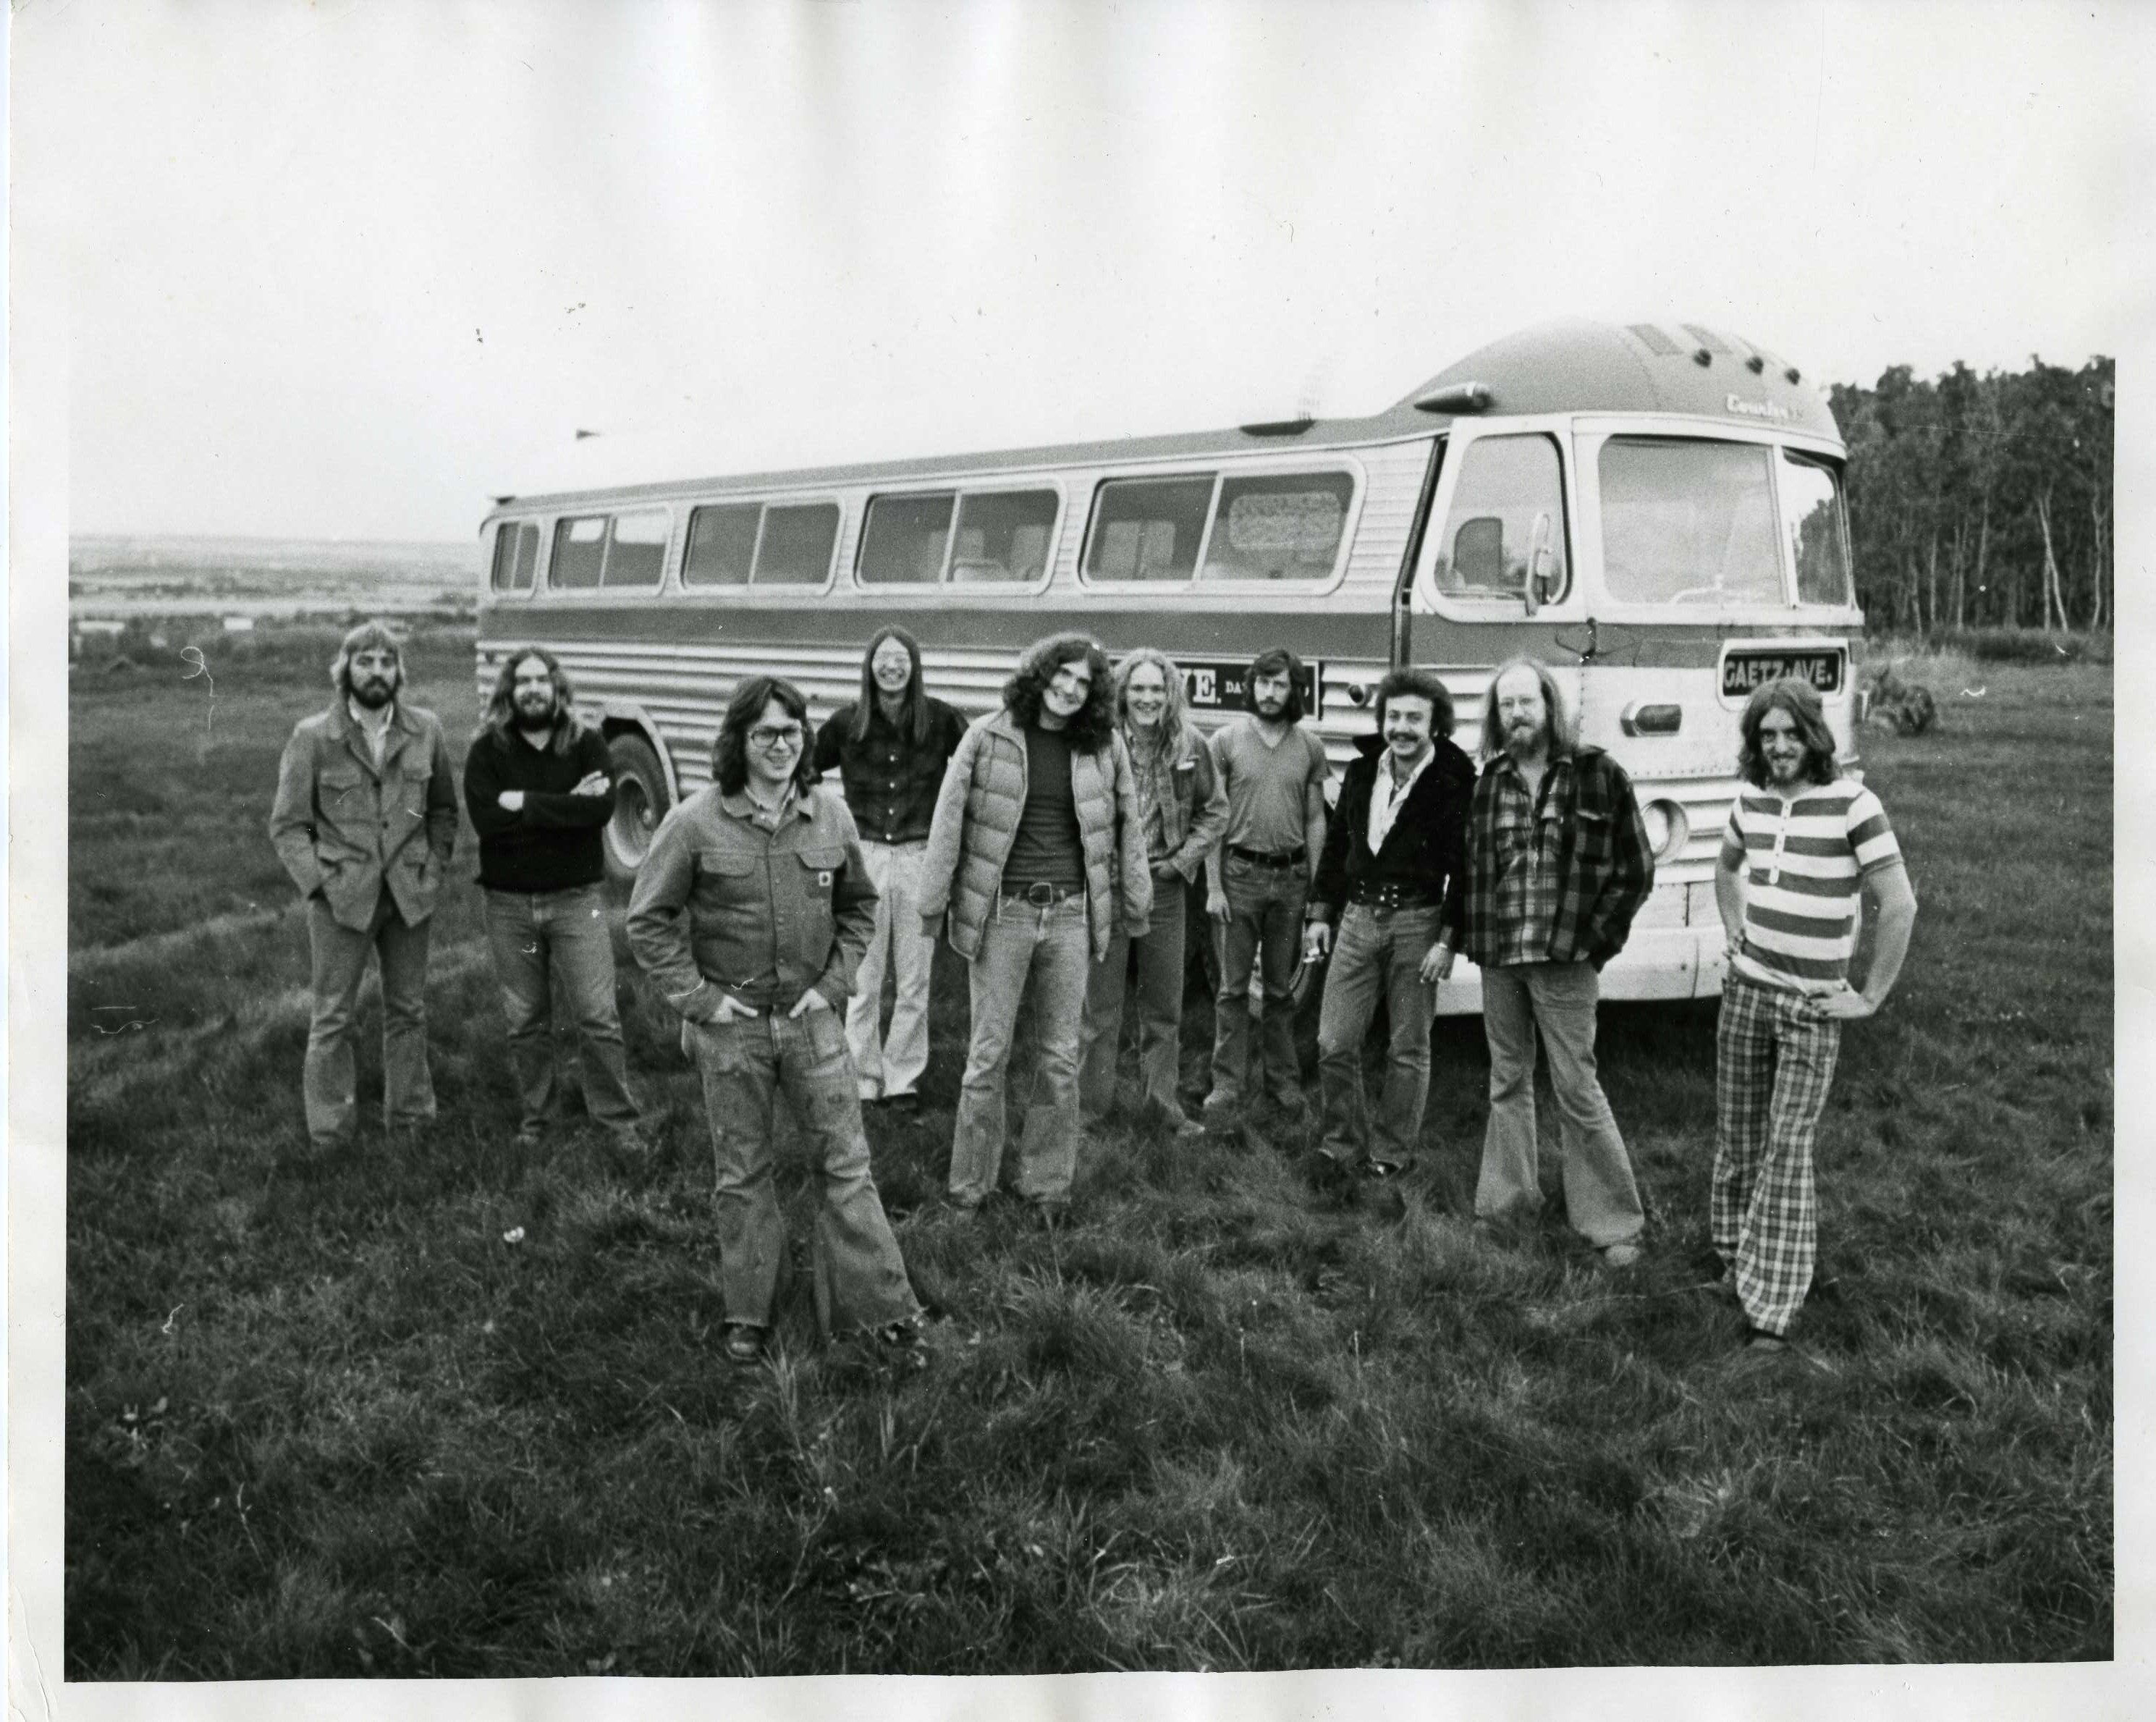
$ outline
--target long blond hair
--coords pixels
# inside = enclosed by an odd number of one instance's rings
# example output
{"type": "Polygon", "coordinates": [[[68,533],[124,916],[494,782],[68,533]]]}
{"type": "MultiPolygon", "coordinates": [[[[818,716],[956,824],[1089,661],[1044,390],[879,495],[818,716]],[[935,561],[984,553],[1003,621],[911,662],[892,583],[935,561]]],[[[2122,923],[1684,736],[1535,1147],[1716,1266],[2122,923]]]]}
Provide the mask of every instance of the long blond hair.
{"type": "Polygon", "coordinates": [[[1177,665],[1159,650],[1142,646],[1124,655],[1114,670],[1115,710],[1117,722],[1127,730],[1127,689],[1132,672],[1141,665],[1151,664],[1161,671],[1166,686],[1166,701],[1161,721],[1159,738],[1154,745],[1157,750],[1166,750],[1182,734],[1187,707],[1182,673],[1177,665]]]}

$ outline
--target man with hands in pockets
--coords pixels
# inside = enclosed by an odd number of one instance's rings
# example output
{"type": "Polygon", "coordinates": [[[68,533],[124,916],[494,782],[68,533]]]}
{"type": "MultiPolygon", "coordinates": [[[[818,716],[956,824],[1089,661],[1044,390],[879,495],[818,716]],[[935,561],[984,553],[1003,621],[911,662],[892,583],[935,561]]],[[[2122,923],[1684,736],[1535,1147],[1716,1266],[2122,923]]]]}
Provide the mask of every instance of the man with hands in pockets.
{"type": "Polygon", "coordinates": [[[814,785],[806,699],[790,682],[761,675],[745,679],[730,700],[713,751],[713,784],[675,807],[657,832],[631,897],[627,929],[633,954],[683,1020],[683,1043],[701,1075],[714,1148],[727,1360],[746,1365],[764,1354],[785,1237],[773,1181],[772,1128],[775,1095],[783,1088],[822,1169],[823,1195],[814,1231],[819,1323],[829,1332],[869,1331],[894,1346],[915,1344],[920,1311],[875,1184],[843,1011],[875,921],[875,893],[865,871],[854,820],[839,796],[814,785]]]}

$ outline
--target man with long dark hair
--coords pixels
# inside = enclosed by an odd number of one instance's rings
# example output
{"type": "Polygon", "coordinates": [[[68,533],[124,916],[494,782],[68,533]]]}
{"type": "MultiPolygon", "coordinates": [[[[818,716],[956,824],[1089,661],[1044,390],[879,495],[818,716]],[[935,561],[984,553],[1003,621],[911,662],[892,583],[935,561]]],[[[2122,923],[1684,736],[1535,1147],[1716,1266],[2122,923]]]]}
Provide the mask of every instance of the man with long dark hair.
{"type": "Polygon", "coordinates": [[[1917,907],[1896,837],[1875,793],[1841,772],[1817,691],[1803,681],[1784,678],[1754,691],[1740,720],[1739,774],[1746,785],[1733,804],[1718,857],[1715,894],[1728,943],[1717,1036],[1717,1128],[1710,1210],[1713,1243],[1749,1324],[1748,1344],[1766,1352],[1779,1350],[1810,1285],[1817,1234],[1812,1149],[1838,1054],[1841,1024],[1874,1015],[1897,983],[1917,907]],[[1877,927],[1861,989],[1850,981],[1860,897],[1877,927]]]}
{"type": "Polygon", "coordinates": [[[307,903],[313,1008],[302,1081],[307,1133],[318,1150],[348,1149],[357,1128],[356,1075],[350,1033],[369,954],[378,956],[382,996],[385,1121],[392,1128],[421,1127],[437,1113],[425,1042],[425,981],[432,916],[453,854],[458,821],[454,767],[438,718],[399,697],[405,682],[401,644],[385,622],[369,621],[345,635],[330,670],[336,697],[326,711],[300,721],[284,750],[269,830],[276,852],[307,903]]]}
{"type": "Polygon", "coordinates": [[[996,1189],[1006,1133],[1004,1082],[1013,1031],[1022,1005],[1029,1005],[1038,1050],[1018,1153],[1016,1192],[1046,1218],[1065,1210],[1075,1172],[1079,1121],[1077,1076],[1083,1010],[1091,967],[1106,956],[1115,917],[1132,938],[1146,934],[1152,894],[1142,824],[1127,753],[1115,730],[1113,695],[1106,655],[1096,641],[1076,634],[1052,636],[1028,648],[998,710],[976,721],[964,733],[938,796],[921,876],[923,929],[932,935],[947,910],[951,944],[971,967],[972,1037],[954,1135],[948,1193],[954,1209],[971,1213],[996,1189]]]}
{"type": "Polygon", "coordinates": [[[1486,763],[1474,790],[1469,820],[1466,951],[1481,969],[1484,1025],[1490,1051],[1489,1113],[1475,1211],[1485,1222],[1535,1211],[1541,1205],[1533,1082],[1537,1034],[1547,1055],[1559,1114],[1567,1218],[1612,1269],[1637,1262],[1645,1216],[1628,1153],[1596,1073],[1595,1047],[1599,970],[1625,943],[1633,919],[1651,890],[1655,863],[1629,777],[1605,751],[1578,742],[1575,719],[1547,665],[1518,657],[1497,668],[1484,708],[1481,748],[1486,763]]]}
{"type": "Polygon", "coordinates": [[[1305,933],[1308,956],[1323,959],[1338,928],[1322,1000],[1318,1042],[1326,1128],[1317,1164],[1322,1173],[1389,1177],[1412,1162],[1427,1096],[1436,988],[1450,973],[1465,917],[1465,826],[1476,774],[1466,754],[1450,740],[1455,718],[1449,690],[1433,671],[1404,666],[1390,671],[1378,685],[1375,734],[1361,739],[1329,820],[1305,933]],[[1382,995],[1389,1023],[1389,1061],[1374,1127],[1366,1103],[1362,1070],[1363,1043],[1382,995]]]}
{"type": "Polygon", "coordinates": [[[1207,912],[1215,925],[1219,969],[1211,1089],[1203,1108],[1209,1124],[1224,1123],[1247,1090],[1265,1097],[1275,1121],[1291,1124],[1305,1114],[1293,1036],[1293,986],[1307,893],[1323,844],[1327,815],[1324,790],[1330,768],[1322,741],[1302,727],[1304,668],[1296,654],[1281,647],[1258,655],[1245,676],[1245,713],[1214,731],[1209,743],[1229,804],[1221,846],[1206,858],[1207,912]],[[1249,992],[1254,959],[1261,970],[1264,1009],[1260,1046],[1250,1046],[1249,992]]]}
{"type": "Polygon", "coordinates": [[[888,625],[871,637],[862,661],[860,698],[839,707],[819,732],[814,763],[819,772],[838,771],[846,802],[860,830],[867,875],[877,892],[875,922],[848,1010],[847,1029],[861,1099],[910,1114],[919,1108],[917,1086],[930,1051],[927,1016],[934,939],[921,933],[919,873],[938,789],[966,726],[962,714],[925,690],[919,645],[905,628],[888,625]],[[886,972],[893,977],[894,1001],[888,1036],[881,1031],[881,1007],[886,972]]]}
{"type": "Polygon", "coordinates": [[[519,1147],[536,1147],[556,1108],[557,1082],[552,1001],[553,980],[562,981],[578,1036],[582,1087],[588,1114],[626,1149],[639,1150],[638,1108],[629,1092],[616,992],[616,971],[604,892],[603,830],[615,804],[606,738],[576,713],[573,683],[555,653],[535,645],[506,655],[465,766],[465,805],[480,838],[480,876],[493,965],[503,999],[520,1105],[519,1147]]]}
{"type": "Polygon", "coordinates": [[[919,1311],[875,1185],[841,1016],[875,913],[852,815],[839,796],[815,786],[807,702],[790,682],[760,675],[745,679],[730,698],[713,750],[713,784],[680,803],[660,825],[632,894],[627,928],[633,954],[682,1020],[683,1046],[699,1071],[713,1141],[726,1359],[753,1364],[767,1349],[786,1239],[773,1175],[774,1097],[783,1089],[820,1167],[824,1188],[814,1231],[818,1321],[827,1333],[871,1332],[891,1344],[912,1345],[919,1311]]]}

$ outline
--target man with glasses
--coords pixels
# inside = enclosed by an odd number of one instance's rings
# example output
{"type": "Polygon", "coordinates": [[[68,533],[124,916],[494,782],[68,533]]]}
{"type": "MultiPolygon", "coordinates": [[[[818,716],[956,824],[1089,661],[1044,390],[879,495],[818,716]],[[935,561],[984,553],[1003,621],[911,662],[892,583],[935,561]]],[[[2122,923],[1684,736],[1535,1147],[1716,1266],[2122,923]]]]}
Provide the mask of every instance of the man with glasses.
{"type": "Polygon", "coordinates": [[[852,818],[840,797],[815,786],[805,699],[789,682],[762,675],[744,680],[729,702],[713,751],[713,783],[671,810],[656,834],[632,894],[627,928],[633,954],[683,1020],[683,1046],[699,1069],[714,1146],[727,1360],[747,1365],[765,1353],[785,1236],[773,1180],[772,1113],[783,1089],[823,1172],[823,1198],[814,1230],[819,1324],[829,1334],[865,1330],[895,1345],[912,1345],[919,1312],[875,1183],[842,1015],[875,918],[875,902],[852,818]]]}

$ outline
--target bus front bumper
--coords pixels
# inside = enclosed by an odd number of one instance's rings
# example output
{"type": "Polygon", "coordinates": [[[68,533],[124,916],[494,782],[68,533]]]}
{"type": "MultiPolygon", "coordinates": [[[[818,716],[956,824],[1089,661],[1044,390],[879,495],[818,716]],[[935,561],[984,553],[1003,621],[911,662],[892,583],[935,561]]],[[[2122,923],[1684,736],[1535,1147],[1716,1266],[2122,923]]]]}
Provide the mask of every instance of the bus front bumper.
{"type": "MultiPolygon", "coordinates": [[[[1718,922],[1712,927],[1635,928],[1624,950],[1600,972],[1599,993],[1602,1001],[1669,1001],[1719,996],[1726,967],[1724,942],[1718,922]]],[[[1482,1010],[1481,969],[1463,957],[1456,962],[1451,977],[1438,990],[1437,1015],[1479,1015],[1482,1010]]]]}

